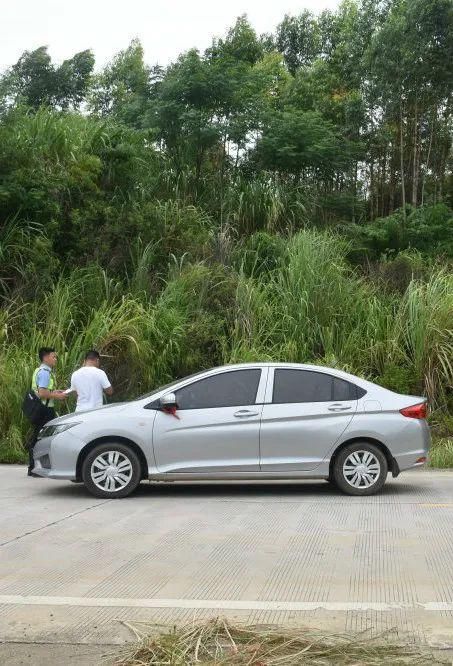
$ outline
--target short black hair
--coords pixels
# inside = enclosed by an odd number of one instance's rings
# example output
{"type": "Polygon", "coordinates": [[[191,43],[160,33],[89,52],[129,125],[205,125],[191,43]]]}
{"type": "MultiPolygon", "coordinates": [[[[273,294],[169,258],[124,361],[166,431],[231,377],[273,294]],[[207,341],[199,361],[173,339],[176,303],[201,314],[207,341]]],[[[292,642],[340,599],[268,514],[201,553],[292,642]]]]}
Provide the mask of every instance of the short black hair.
{"type": "Polygon", "coordinates": [[[41,362],[44,360],[44,357],[51,353],[56,351],[55,348],[51,347],[41,347],[38,352],[39,358],[41,362]]]}
{"type": "Polygon", "coordinates": [[[85,355],[85,360],[100,360],[100,354],[95,350],[89,350],[85,355]]]}

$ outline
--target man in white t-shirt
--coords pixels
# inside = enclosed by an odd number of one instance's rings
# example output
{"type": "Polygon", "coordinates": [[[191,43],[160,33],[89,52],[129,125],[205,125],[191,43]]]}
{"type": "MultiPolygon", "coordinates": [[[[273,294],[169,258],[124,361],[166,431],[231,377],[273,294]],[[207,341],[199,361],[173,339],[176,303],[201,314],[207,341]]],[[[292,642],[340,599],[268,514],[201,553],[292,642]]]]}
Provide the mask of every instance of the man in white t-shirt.
{"type": "Polygon", "coordinates": [[[83,366],[72,374],[71,379],[71,386],[68,392],[77,392],[77,397],[76,412],[80,412],[98,408],[103,405],[103,394],[112,395],[113,389],[105,372],[100,369],[100,356],[97,351],[91,350],[86,354],[83,366]]]}

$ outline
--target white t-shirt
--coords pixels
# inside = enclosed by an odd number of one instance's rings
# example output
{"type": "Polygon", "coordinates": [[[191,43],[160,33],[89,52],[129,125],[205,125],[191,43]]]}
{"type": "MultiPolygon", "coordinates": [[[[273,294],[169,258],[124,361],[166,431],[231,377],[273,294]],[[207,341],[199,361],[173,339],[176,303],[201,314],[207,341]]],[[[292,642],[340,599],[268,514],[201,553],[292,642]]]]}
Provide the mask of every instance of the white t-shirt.
{"type": "Polygon", "coordinates": [[[86,366],[80,368],[72,374],[71,381],[71,390],[77,391],[77,399],[76,412],[79,412],[97,408],[103,406],[103,389],[108,389],[111,385],[105,372],[102,370],[93,366],[86,366]]]}

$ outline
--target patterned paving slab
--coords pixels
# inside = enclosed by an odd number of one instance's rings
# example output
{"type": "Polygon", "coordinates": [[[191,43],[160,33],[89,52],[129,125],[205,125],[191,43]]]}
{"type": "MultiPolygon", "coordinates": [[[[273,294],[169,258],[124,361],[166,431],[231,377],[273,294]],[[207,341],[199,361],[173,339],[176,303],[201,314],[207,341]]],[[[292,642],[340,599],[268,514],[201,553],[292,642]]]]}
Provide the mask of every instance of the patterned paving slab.
{"type": "Polygon", "coordinates": [[[125,622],[175,623],[220,614],[246,622],[269,624],[299,624],[334,631],[394,631],[397,635],[441,645],[453,645],[453,472],[418,471],[390,480],[381,495],[364,499],[342,496],[326,483],[243,484],[143,484],[135,496],[121,501],[93,499],[80,485],[26,478],[23,467],[1,466],[0,477],[0,639],[92,643],[120,643],[133,638],[125,622]]]}

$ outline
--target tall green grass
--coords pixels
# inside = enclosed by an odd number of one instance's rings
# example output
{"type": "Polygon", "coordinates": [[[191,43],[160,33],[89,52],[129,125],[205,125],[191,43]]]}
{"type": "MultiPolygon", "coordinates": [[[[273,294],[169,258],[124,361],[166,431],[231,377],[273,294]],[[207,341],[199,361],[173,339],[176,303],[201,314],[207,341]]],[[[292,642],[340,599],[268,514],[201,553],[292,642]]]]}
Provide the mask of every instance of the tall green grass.
{"type": "MultiPolygon", "coordinates": [[[[58,280],[37,288],[33,299],[21,291],[6,301],[0,317],[0,461],[12,462],[24,459],[23,442],[27,427],[19,407],[37,361],[37,349],[43,345],[53,344],[59,352],[58,385],[65,388],[74,369],[79,365],[87,348],[98,348],[115,387],[115,400],[132,397],[172,378],[220,363],[256,360],[281,360],[316,363],[342,368],[384,384],[400,392],[427,394],[438,420],[451,408],[453,377],[453,276],[444,270],[432,270],[424,280],[412,280],[403,294],[386,291],[354,271],[347,262],[348,245],[332,234],[306,229],[266,250],[266,265],[244,253],[244,263],[236,262],[236,268],[211,261],[192,263],[187,256],[171,259],[166,279],[151,281],[154,245],[134,245],[131,273],[123,280],[113,279],[96,266],[62,273],[58,280]]],[[[61,407],[70,410],[73,404],[61,407]]]]}
{"type": "MultiPolygon", "coordinates": [[[[223,218],[241,235],[248,235],[262,229],[271,232],[292,230],[300,228],[313,215],[314,207],[313,194],[301,185],[297,186],[279,181],[279,179],[268,177],[262,178],[258,177],[252,180],[240,178],[230,184],[224,193],[222,200],[223,210],[223,218]]],[[[215,201],[209,205],[215,210],[215,201]]]]}
{"type": "Polygon", "coordinates": [[[390,386],[394,389],[424,392],[435,406],[445,406],[453,383],[453,275],[441,270],[433,271],[425,282],[412,280],[402,295],[390,294],[362,277],[348,265],[345,258],[348,250],[346,243],[333,235],[307,229],[289,239],[286,255],[279,266],[264,278],[241,274],[238,282],[235,323],[229,354],[229,360],[244,360],[263,357],[290,361],[323,363],[376,379],[387,375],[390,384],[392,376],[405,378],[406,386],[390,386]]]}
{"type": "MultiPolygon", "coordinates": [[[[168,355],[178,343],[182,331],[181,318],[170,311],[161,312],[158,305],[152,305],[124,290],[124,286],[111,280],[99,269],[91,268],[76,271],[61,279],[40,299],[33,302],[15,301],[0,313],[0,423],[2,435],[0,439],[0,459],[8,463],[23,459],[23,441],[27,426],[22,417],[20,408],[23,394],[30,385],[32,370],[38,365],[37,354],[39,347],[47,345],[55,346],[59,357],[57,371],[58,386],[67,387],[72,372],[79,366],[86,350],[97,348],[103,356],[103,363],[111,375],[118,397],[136,395],[151,385],[169,379],[168,355]]],[[[60,409],[70,409],[74,405],[70,403],[60,409]]]]}
{"type": "Polygon", "coordinates": [[[438,468],[453,468],[453,437],[448,438],[435,438],[429,454],[429,462],[431,467],[438,468]]]}

